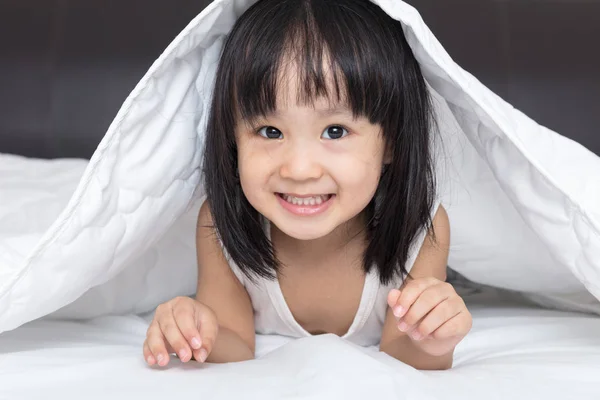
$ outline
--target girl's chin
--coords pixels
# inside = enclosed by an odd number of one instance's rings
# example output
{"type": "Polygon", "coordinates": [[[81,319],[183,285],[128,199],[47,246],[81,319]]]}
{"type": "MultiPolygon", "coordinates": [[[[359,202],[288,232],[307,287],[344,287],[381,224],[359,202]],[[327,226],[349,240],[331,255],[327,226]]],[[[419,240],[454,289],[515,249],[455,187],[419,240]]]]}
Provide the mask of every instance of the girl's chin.
{"type": "Polygon", "coordinates": [[[278,221],[273,222],[277,227],[277,229],[293,239],[305,241],[316,240],[324,237],[331,233],[333,229],[326,227],[321,223],[315,222],[297,223],[293,221],[278,221]]]}

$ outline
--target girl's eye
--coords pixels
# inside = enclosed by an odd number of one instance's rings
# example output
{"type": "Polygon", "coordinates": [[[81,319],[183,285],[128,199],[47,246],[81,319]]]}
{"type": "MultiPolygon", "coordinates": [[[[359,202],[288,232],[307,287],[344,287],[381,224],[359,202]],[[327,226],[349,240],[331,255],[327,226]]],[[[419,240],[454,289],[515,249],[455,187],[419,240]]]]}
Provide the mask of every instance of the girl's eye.
{"type": "Polygon", "coordinates": [[[344,128],[340,126],[329,126],[323,133],[323,137],[326,139],[339,139],[347,135],[348,131],[344,128]]]}
{"type": "Polygon", "coordinates": [[[260,128],[258,131],[259,135],[269,139],[279,139],[283,136],[281,132],[275,128],[270,126],[265,126],[267,127],[260,128]]]}

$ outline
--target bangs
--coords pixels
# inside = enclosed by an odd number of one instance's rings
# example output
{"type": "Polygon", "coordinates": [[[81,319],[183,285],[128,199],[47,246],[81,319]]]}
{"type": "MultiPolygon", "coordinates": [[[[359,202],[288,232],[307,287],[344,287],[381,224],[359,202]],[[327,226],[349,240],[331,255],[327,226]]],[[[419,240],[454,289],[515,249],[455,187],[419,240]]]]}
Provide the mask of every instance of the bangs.
{"type": "Polygon", "coordinates": [[[372,13],[372,7],[365,7],[366,1],[354,0],[344,2],[316,0],[267,0],[262,2],[260,13],[250,9],[241,29],[248,32],[234,51],[235,64],[231,66],[229,93],[234,102],[231,106],[239,112],[238,117],[253,125],[258,118],[264,118],[277,111],[278,94],[284,93],[291,79],[296,79],[296,101],[298,105],[313,106],[317,98],[326,98],[330,105],[343,105],[351,111],[354,118],[365,117],[373,124],[382,123],[392,108],[399,112],[401,94],[403,87],[402,76],[393,66],[399,63],[390,58],[389,47],[401,48],[402,33],[401,24],[397,21],[398,34],[385,30],[386,24],[378,20],[380,16],[372,13]],[[399,43],[388,42],[382,43],[380,37],[389,37],[399,43]],[[373,18],[370,22],[364,20],[365,14],[373,18]],[[356,13],[356,8],[363,8],[360,13],[356,13]]]}

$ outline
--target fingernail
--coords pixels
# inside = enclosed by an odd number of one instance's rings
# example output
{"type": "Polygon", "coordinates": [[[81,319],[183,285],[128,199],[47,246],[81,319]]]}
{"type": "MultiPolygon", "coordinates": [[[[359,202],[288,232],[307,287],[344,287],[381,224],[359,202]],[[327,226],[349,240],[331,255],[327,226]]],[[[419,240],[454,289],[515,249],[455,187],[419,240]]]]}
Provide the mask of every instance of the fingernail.
{"type": "Polygon", "coordinates": [[[412,338],[417,341],[421,339],[422,338],[422,334],[421,336],[420,332],[416,331],[412,333],[412,338]]]}
{"type": "Polygon", "coordinates": [[[408,329],[408,325],[404,322],[403,321],[398,324],[398,329],[403,332],[406,332],[408,329]]]}
{"type": "Polygon", "coordinates": [[[402,316],[404,312],[404,307],[400,306],[395,306],[393,309],[393,314],[398,318],[402,316]]]}
{"type": "Polygon", "coordinates": [[[162,365],[162,363],[164,359],[164,358],[163,354],[159,354],[157,357],[158,364],[161,365],[162,365]]]}
{"type": "Polygon", "coordinates": [[[208,355],[206,350],[205,349],[201,349],[199,355],[199,361],[203,363],[206,360],[207,356],[208,355]]]}
{"type": "Polygon", "coordinates": [[[155,362],[155,361],[154,357],[150,356],[149,357],[148,355],[147,362],[149,365],[153,365],[155,362]]]}
{"type": "Polygon", "coordinates": [[[179,352],[179,357],[181,360],[185,360],[187,358],[188,354],[187,350],[184,349],[179,352]]]}
{"type": "Polygon", "coordinates": [[[194,337],[191,342],[192,347],[195,349],[199,349],[201,346],[201,342],[198,338],[194,337]]]}

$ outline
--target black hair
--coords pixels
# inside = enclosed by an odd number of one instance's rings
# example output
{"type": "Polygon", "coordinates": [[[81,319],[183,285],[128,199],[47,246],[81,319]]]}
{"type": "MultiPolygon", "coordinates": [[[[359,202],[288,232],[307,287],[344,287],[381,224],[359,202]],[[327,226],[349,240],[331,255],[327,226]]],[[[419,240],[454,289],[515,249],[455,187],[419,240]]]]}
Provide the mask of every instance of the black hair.
{"type": "Polygon", "coordinates": [[[251,281],[258,276],[273,279],[280,266],[272,247],[264,232],[260,213],[252,207],[243,194],[237,173],[237,154],[235,130],[237,120],[252,121],[275,110],[279,71],[292,57],[298,67],[299,93],[305,103],[313,102],[318,96],[345,98],[355,117],[365,117],[373,124],[380,124],[384,141],[391,154],[391,163],[385,166],[375,195],[365,210],[368,222],[366,229],[367,244],[363,259],[365,272],[376,266],[382,284],[407,273],[405,266],[411,244],[422,229],[432,229],[431,213],[435,197],[435,187],[430,137],[434,122],[431,98],[419,66],[405,38],[401,24],[369,0],[258,0],[237,20],[224,45],[218,67],[206,135],[203,171],[204,183],[215,229],[228,255],[251,281]],[[326,85],[323,64],[328,59],[335,83],[335,94],[326,85]]]}

